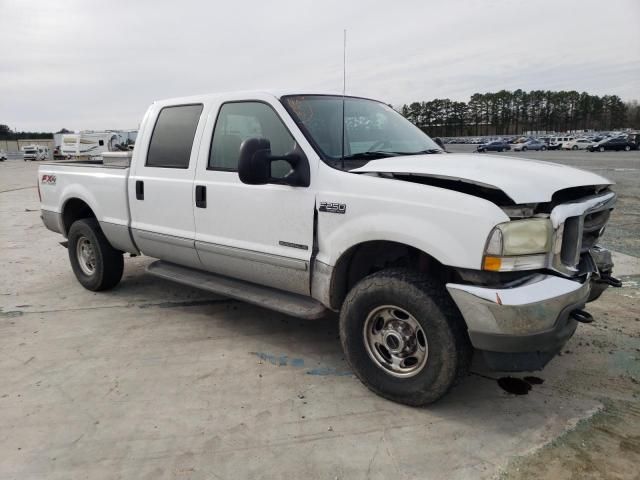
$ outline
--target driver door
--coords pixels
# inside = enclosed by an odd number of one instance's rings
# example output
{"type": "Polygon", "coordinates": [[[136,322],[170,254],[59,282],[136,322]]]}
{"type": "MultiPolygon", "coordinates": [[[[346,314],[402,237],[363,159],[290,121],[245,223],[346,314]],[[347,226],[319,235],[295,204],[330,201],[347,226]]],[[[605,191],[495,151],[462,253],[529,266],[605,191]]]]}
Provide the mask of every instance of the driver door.
{"type": "MultiPolygon", "coordinates": [[[[315,197],[312,188],[273,184],[261,185],[248,185],[241,182],[237,172],[240,144],[248,138],[266,138],[270,141],[273,156],[291,152],[297,143],[291,132],[295,127],[281,105],[260,100],[226,102],[213,109],[207,127],[210,136],[207,148],[201,148],[194,188],[196,235],[196,249],[205,269],[215,273],[301,294],[310,294],[310,261],[312,252],[315,197]]],[[[289,164],[283,161],[272,164],[272,177],[282,177],[289,172],[289,164]]]]}

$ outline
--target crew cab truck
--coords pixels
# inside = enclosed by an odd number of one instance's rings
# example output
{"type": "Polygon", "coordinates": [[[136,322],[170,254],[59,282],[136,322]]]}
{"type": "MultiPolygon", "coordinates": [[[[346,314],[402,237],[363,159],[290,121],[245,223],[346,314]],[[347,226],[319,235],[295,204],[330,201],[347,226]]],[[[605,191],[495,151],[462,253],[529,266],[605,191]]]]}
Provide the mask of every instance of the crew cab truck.
{"type": "Polygon", "coordinates": [[[90,291],[106,290],[117,285],[123,273],[123,252],[158,259],[147,266],[148,273],[303,318],[318,319],[330,311],[339,312],[340,336],[345,355],[355,374],[373,391],[389,399],[411,405],[428,404],[443,396],[467,369],[476,350],[493,369],[515,371],[541,369],[574,333],[578,323],[593,320],[583,308],[608,286],[620,284],[612,275],[611,254],[598,244],[616,199],[609,180],[595,174],[564,166],[493,155],[445,154],[429,137],[384,103],[364,98],[314,94],[247,92],[198,96],[154,102],[145,113],[134,152],[104,154],[103,160],[40,165],[38,176],[44,226],[67,237],[70,264],[79,282],[90,291]]]}

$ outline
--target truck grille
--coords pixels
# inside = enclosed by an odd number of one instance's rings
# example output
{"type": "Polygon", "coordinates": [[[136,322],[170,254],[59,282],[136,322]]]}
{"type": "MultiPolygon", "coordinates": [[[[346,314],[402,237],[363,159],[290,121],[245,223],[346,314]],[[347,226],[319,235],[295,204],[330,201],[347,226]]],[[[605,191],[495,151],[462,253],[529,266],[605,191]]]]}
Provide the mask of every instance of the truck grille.
{"type": "Polygon", "coordinates": [[[565,274],[576,274],[580,270],[579,266],[582,255],[588,253],[595,245],[602,234],[610,216],[616,197],[612,191],[605,194],[587,198],[579,202],[559,205],[552,211],[551,218],[555,231],[553,268],[565,274]]]}

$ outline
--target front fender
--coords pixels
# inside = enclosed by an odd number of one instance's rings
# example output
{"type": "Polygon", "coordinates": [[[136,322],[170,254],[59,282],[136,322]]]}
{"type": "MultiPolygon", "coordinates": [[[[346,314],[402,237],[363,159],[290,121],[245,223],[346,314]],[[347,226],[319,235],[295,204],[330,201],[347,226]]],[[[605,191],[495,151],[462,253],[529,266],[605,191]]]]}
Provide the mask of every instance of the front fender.
{"type": "Polygon", "coordinates": [[[318,260],[330,266],[335,266],[341,255],[353,246],[365,242],[379,240],[391,241],[411,246],[432,256],[444,265],[461,268],[480,269],[486,241],[491,230],[498,224],[509,220],[508,216],[496,205],[486,200],[466,194],[431,186],[380,178],[347,174],[352,179],[348,194],[341,192],[318,192],[318,201],[331,201],[346,205],[343,214],[323,211],[318,211],[318,260]]]}

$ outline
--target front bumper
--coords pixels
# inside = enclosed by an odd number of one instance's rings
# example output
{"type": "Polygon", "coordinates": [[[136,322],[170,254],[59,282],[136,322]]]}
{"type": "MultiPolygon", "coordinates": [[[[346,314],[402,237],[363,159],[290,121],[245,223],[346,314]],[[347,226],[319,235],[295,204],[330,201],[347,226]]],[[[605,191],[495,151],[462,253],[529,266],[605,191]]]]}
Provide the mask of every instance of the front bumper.
{"type": "Polygon", "coordinates": [[[556,355],[575,331],[578,323],[569,315],[573,310],[583,308],[589,297],[591,285],[590,275],[583,276],[581,281],[540,274],[530,279],[527,283],[509,288],[494,288],[448,283],[447,288],[466,321],[471,342],[475,348],[481,351],[489,367],[500,371],[529,371],[541,369],[556,355]]]}

